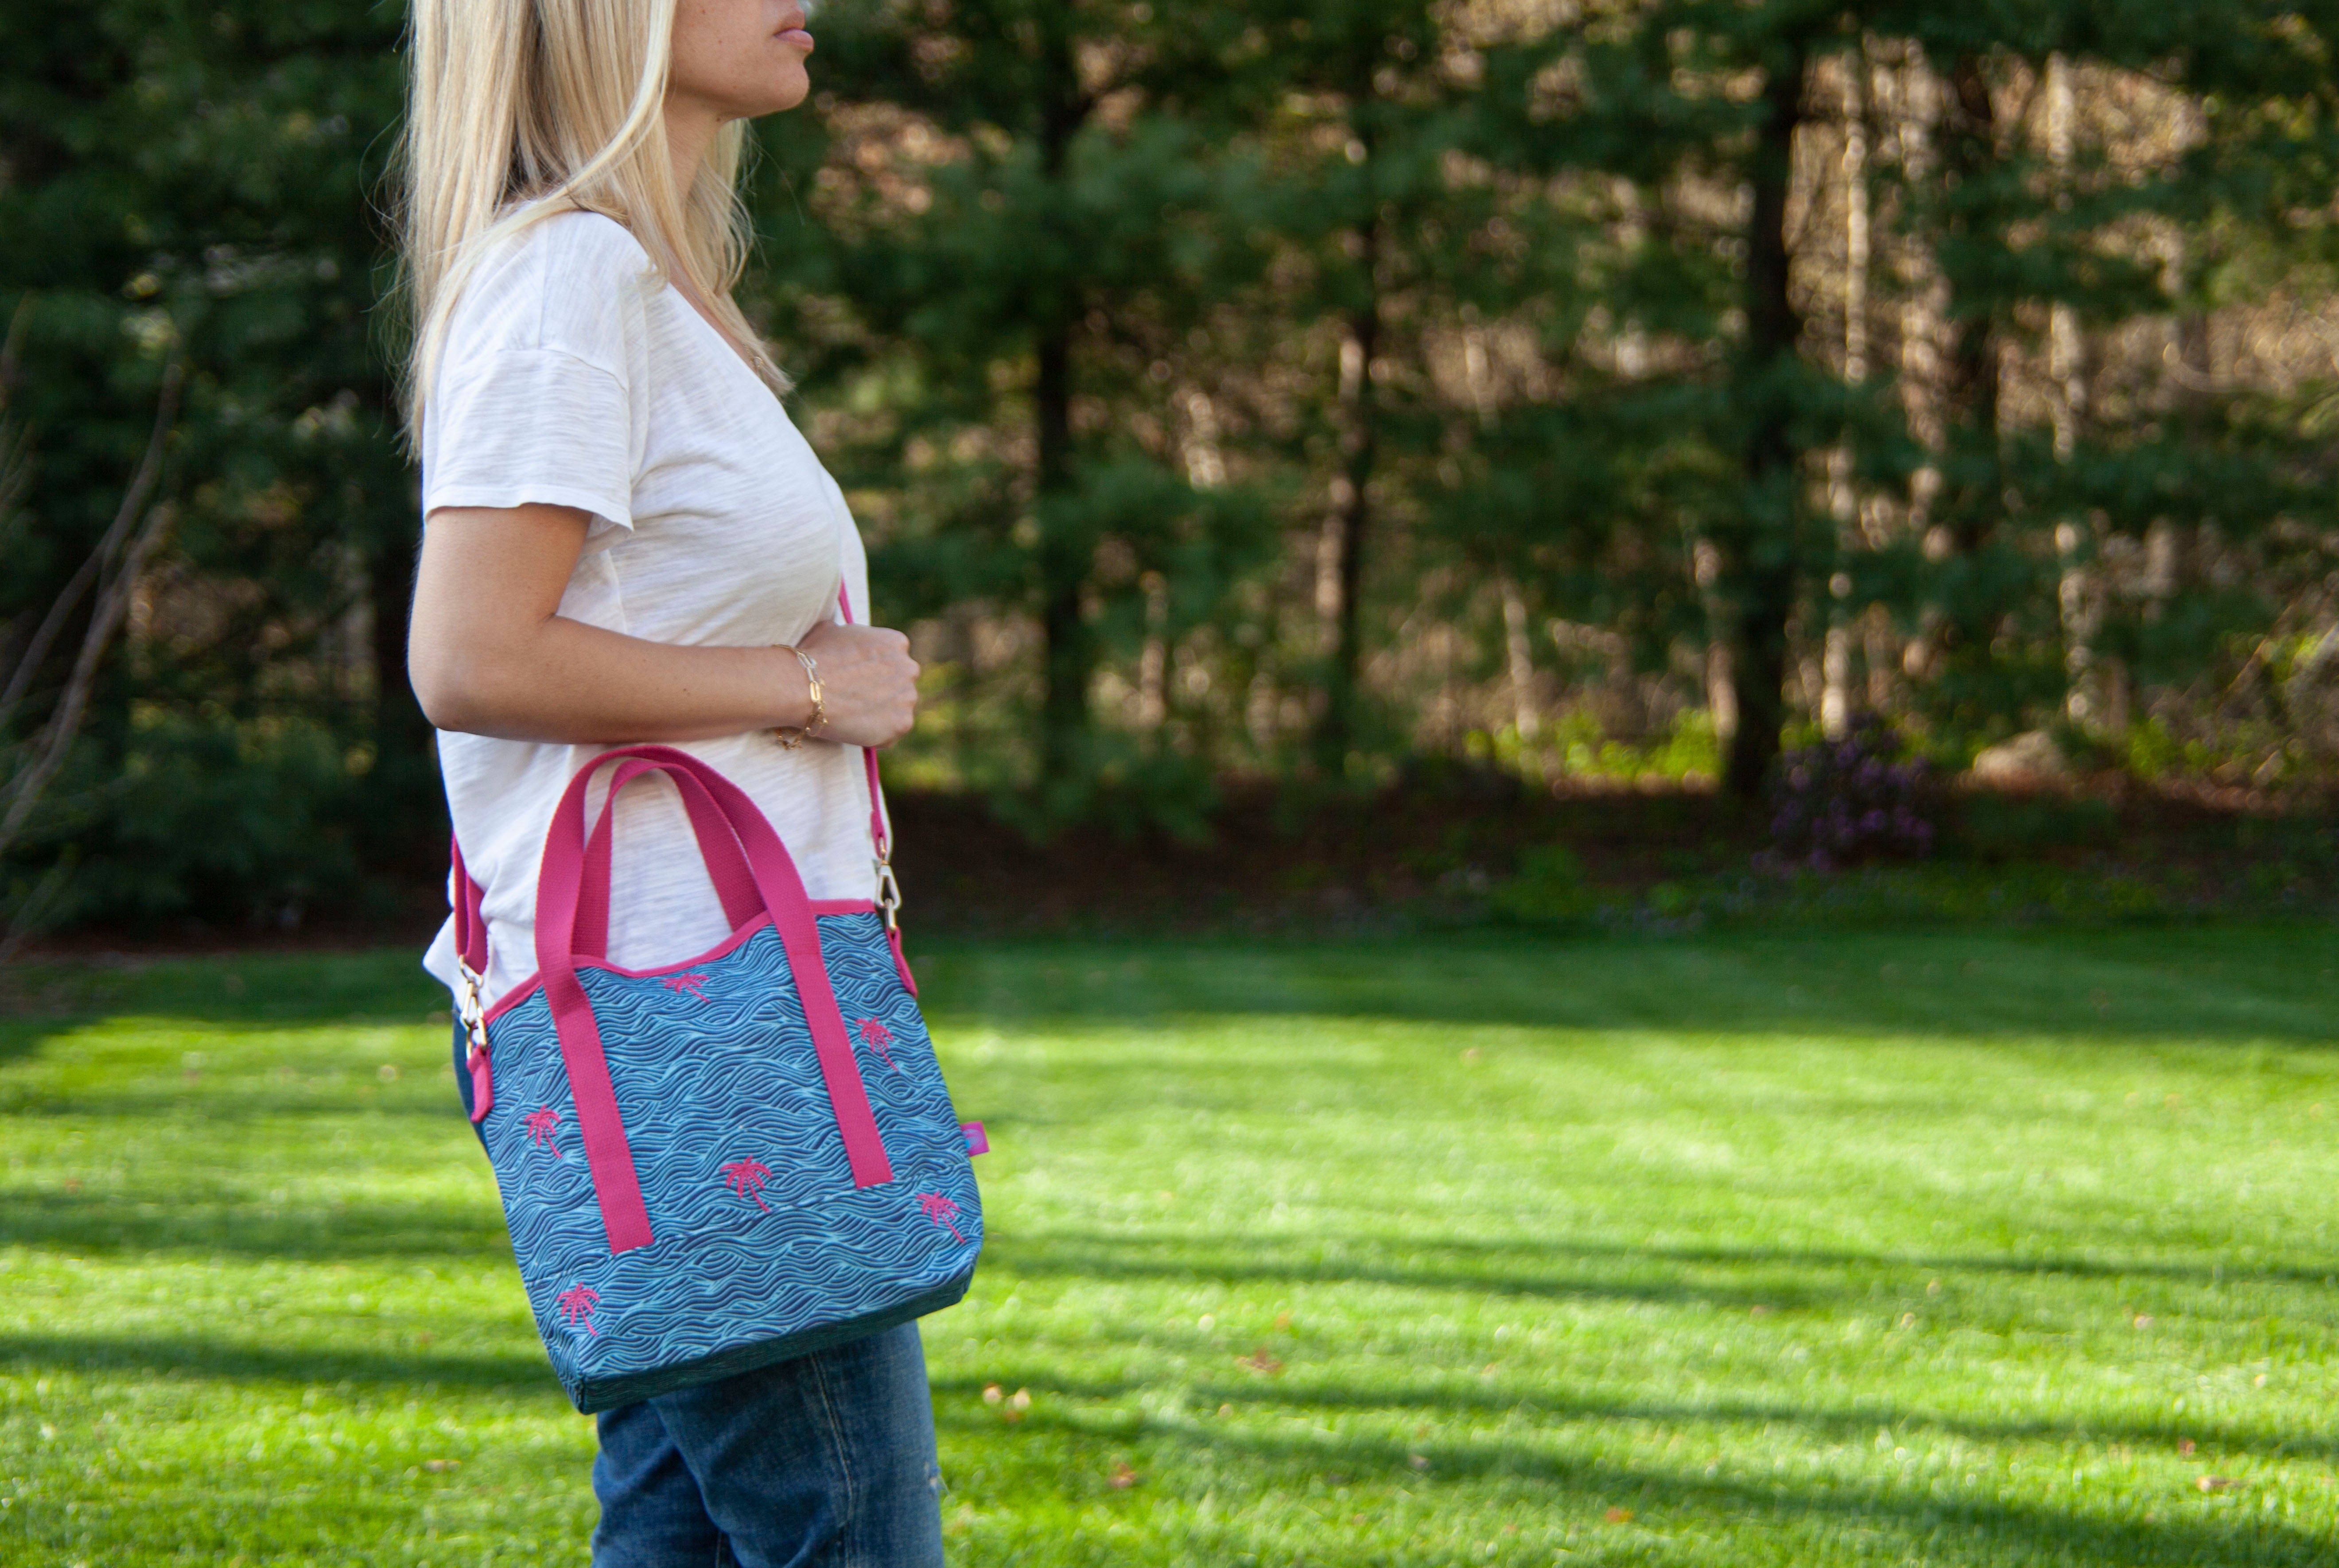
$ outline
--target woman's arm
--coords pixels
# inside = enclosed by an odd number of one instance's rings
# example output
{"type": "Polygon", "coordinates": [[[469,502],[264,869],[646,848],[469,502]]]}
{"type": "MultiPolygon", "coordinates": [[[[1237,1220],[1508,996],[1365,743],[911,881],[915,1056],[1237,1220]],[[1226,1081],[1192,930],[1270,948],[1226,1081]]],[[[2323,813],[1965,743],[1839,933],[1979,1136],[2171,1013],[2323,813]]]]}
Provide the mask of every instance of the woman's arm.
{"type": "MultiPolygon", "coordinates": [[[[509,739],[586,745],[696,740],[807,723],[812,714],[808,682],[800,662],[785,648],[679,646],[651,642],[564,618],[556,613],[583,547],[590,518],[574,508],[532,504],[514,508],[441,508],[427,520],[410,639],[410,679],[426,714],[436,727],[509,739]]],[[[908,732],[915,716],[917,667],[898,631],[823,622],[800,646],[819,664],[827,715],[820,738],[871,746],[887,746],[908,732]]]]}

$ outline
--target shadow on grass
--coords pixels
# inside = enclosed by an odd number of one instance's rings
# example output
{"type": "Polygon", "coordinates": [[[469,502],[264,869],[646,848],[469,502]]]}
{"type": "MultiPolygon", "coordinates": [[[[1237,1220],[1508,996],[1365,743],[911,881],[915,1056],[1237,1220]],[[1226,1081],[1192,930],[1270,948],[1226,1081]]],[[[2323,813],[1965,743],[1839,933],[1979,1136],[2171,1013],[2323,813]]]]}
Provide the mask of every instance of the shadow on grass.
{"type": "Polygon", "coordinates": [[[504,1355],[361,1352],[312,1346],[247,1345],[199,1337],[117,1337],[53,1335],[0,1335],[0,1366],[15,1362],[37,1368],[181,1376],[238,1383],[307,1386],[348,1384],[370,1389],[401,1388],[425,1393],[436,1388],[546,1394],[555,1401],[566,1402],[543,1355],[531,1351],[504,1355]]]}
{"type": "Polygon", "coordinates": [[[1285,1252],[1257,1245],[1241,1249],[1199,1246],[1183,1238],[1125,1238],[1076,1231],[1031,1239],[994,1232],[985,1238],[985,1267],[1023,1277],[1102,1280],[1160,1279],[1310,1285],[1370,1285],[1413,1290],[1456,1290],[1482,1296],[1693,1305],[1703,1303],[1782,1307],[1816,1306],[1836,1295],[1783,1282],[1690,1281],[1553,1269],[1553,1254],[1568,1251],[1564,1243],[1460,1244],[1410,1238],[1380,1245],[1352,1240],[1337,1254],[1306,1241],[1285,1252]]]}
{"type": "MultiPolygon", "coordinates": [[[[2322,1046],[2339,1039],[2339,988],[2322,979],[2335,932],[2329,926],[2200,925],[2174,930],[1697,936],[1681,939],[1545,940],[1475,931],[1331,942],[920,943],[914,955],[931,1012],[948,1026],[1048,1021],[1128,1025],[1150,1019],[1244,1014],[1722,1034],[1796,1031],[1944,1038],[2024,1035],[2098,1043],[2275,1041],[2322,1046]]],[[[92,1019],[143,1015],[214,1026],[414,1025],[444,1012],[448,998],[408,949],[353,954],[240,955],[136,964],[31,964],[0,978],[0,1062],[92,1019]]]]}
{"type": "MultiPolygon", "coordinates": [[[[1977,1418],[1873,1404],[1830,1407],[1722,1397],[1699,1401],[1612,1398],[1488,1378],[1473,1387],[1446,1383],[1360,1388],[1311,1379],[1303,1362],[1306,1346],[1286,1349],[1296,1362],[1272,1379],[1253,1376],[1224,1382],[1207,1377],[1179,1385],[1198,1410],[1229,1405],[1239,1410],[1331,1412],[1397,1411],[1431,1415],[1533,1417],[1543,1428],[1583,1423],[1640,1422],[1663,1428],[1711,1425],[1796,1428],[1819,1443],[1860,1442],[1888,1429],[1899,1442],[1930,1433],[1983,1444],[2044,1443],[2101,1447],[2119,1445],[2210,1465],[2243,1457],[2269,1463],[2290,1459],[2327,1464],[2339,1457],[2339,1437],[2314,1431],[2196,1417],[2190,1419],[2055,1421],[1977,1418]]],[[[1071,1401],[1123,1401],[1155,1387],[1138,1379],[1070,1379],[1038,1366],[1018,1366],[1012,1378],[1037,1395],[1071,1401]]],[[[996,1375],[935,1381],[936,1395],[975,1396],[996,1375]]]]}
{"type": "Polygon", "coordinates": [[[1667,1301],[1788,1310],[1822,1305],[1846,1294],[1870,1298],[1870,1275],[1925,1270],[2038,1279],[2156,1279],[2198,1286],[2268,1284],[2324,1290],[2339,1274],[2339,1261],[2322,1267],[1950,1255],[1910,1257],[1848,1251],[1640,1247],[1538,1237],[1502,1242],[1418,1236],[1384,1241],[1351,1238],[1335,1251],[1317,1238],[1297,1238],[1287,1251],[1258,1244],[1240,1249],[1199,1244],[1188,1237],[1055,1230],[1031,1238],[995,1232],[986,1238],[985,1266],[1025,1275],[1100,1278],[1161,1278],[1304,1284],[1374,1284],[1413,1289],[1454,1289],[1485,1295],[1667,1301]],[[1644,1280],[1552,1269],[1555,1257],[1623,1268],[1841,1269],[1860,1276],[1856,1289],[1835,1290],[1771,1276],[1760,1280],[1644,1280]]]}
{"type": "MultiPolygon", "coordinates": [[[[467,1125],[455,1088],[449,1083],[437,1095],[377,1094],[365,1073],[351,1071],[346,1084],[288,1091],[258,1085],[247,1092],[206,1088],[193,1093],[155,1082],[119,1088],[79,1088],[45,1093],[12,1087],[0,1093],[0,1116],[164,1119],[197,1116],[205,1130],[297,1119],[318,1119],[344,1124],[372,1119],[443,1123],[449,1130],[467,1125]]],[[[296,1137],[315,1136],[305,1128],[296,1137]]]]}
{"type": "Polygon", "coordinates": [[[449,1006],[446,991],[419,969],[419,950],[334,954],[232,954],[201,959],[54,962],[20,965],[0,974],[0,1062],[27,1054],[48,1039],[104,1017],[151,1016],[202,1024],[280,1028],[336,1024],[367,1026],[420,1024],[449,1006]]]}
{"type": "Polygon", "coordinates": [[[0,1210],[0,1247],[14,1245],[81,1256],[165,1256],[188,1253],[318,1263],[401,1258],[455,1259],[509,1263],[509,1246],[499,1212],[483,1205],[352,1204],[332,1210],[291,1208],[271,1213],[234,1201],[165,1200],[156,1197],[19,1191],[0,1210]]]}
{"type": "MultiPolygon", "coordinates": [[[[1426,1439],[1403,1445],[1367,1437],[1278,1435],[1204,1428],[1100,1432],[1052,1420],[1041,1411],[1021,1428],[1007,1429],[980,1404],[976,1381],[938,1383],[943,1426],[987,1444],[1012,1444],[1043,1435],[1098,1452],[1100,1476],[1106,1451],[1208,1449],[1273,1488],[1371,1478],[1416,1493],[1466,1481],[1505,1480],[1558,1491],[1550,1503],[1587,1511],[1630,1504],[1650,1526],[1712,1521],[1736,1530],[1841,1525],[1902,1538],[1928,1562],[1998,1565],[2034,1561],[2116,1568],[2149,1564],[2328,1568],[2330,1545],[2319,1536],[2225,1499],[2191,1498],[2172,1485],[2165,1520],[2150,1522],[2013,1505],[1934,1488],[1888,1488],[1839,1478],[1805,1487],[1559,1456],[1522,1444],[1426,1439]]],[[[125,1337],[0,1335],[0,1365],[300,1387],[347,1385],[370,1391],[490,1393],[560,1402],[557,1385],[533,1351],[504,1355],[391,1353],[245,1346],[196,1337],[125,1337]]],[[[1833,1435],[1860,1435],[1881,1424],[1906,1434],[1934,1429],[1985,1441],[2044,1437],[2087,1442],[2167,1442],[2166,1433],[2089,1426],[2084,1433],[2041,1424],[1972,1424],[1869,1408],[1834,1411],[1754,1405],[1670,1405],[1632,1401],[1566,1403],[1548,1398],[1505,1404],[1556,1420],[1791,1424],[1833,1435]]],[[[1308,1406],[1470,1408],[1446,1393],[1365,1393],[1326,1388],[1205,1386],[1194,1390],[1202,1400],[1308,1406]]],[[[1040,1383],[1042,1393],[1066,1397],[1125,1398],[1142,1384],[1040,1383]]],[[[2227,1446],[2264,1451],[2260,1445],[2235,1439],[2227,1446]]],[[[2290,1442],[2282,1452],[2316,1454],[2290,1442]]]]}
{"type": "Polygon", "coordinates": [[[1302,1436],[1191,1428],[1100,1434],[1044,1418],[1008,1430],[970,1397],[954,1397],[940,1412],[943,1428],[995,1443],[1045,1435],[1099,1452],[1125,1452],[1134,1445],[1211,1451],[1230,1469],[1255,1474],[1262,1489],[1287,1490],[1313,1479],[1340,1482],[1370,1478],[1418,1494],[1459,1481],[1505,1480],[1559,1491],[1550,1503],[1588,1513],[1629,1504],[1647,1527],[1715,1525],[1736,1533],[1831,1526],[1895,1539],[1920,1555],[1894,1560],[1996,1567],[2031,1563],[2092,1568],[2329,1568],[2332,1549],[2319,1533],[2236,1506],[2235,1498],[2204,1499],[2171,1488],[2164,1520],[2120,1520],[2086,1513],[2023,1506],[1914,1484],[1891,1489],[1835,1476],[1813,1485],[1754,1482],[1581,1459],[1500,1444],[1424,1441],[1402,1445],[1357,1436],[1302,1436]]]}
{"type": "Polygon", "coordinates": [[[2325,1046],[2339,1037],[2339,988],[2319,979],[2334,935],[2327,926],[2206,927],[2152,932],[1747,936],[1537,942],[1474,934],[1310,946],[1023,945],[944,947],[920,962],[930,1010],[945,1022],[977,1025],[1012,1021],[1128,1023],[1152,1016],[1286,1015],[1592,1030],[1735,1034],[1797,1031],[1940,1038],[2026,1035],[2093,1043],[2273,1041],[2325,1046]]]}
{"type": "MultiPolygon", "coordinates": [[[[985,1269],[1036,1277],[1202,1280],[1302,1285],[1357,1285],[1557,1299],[1615,1300],[1791,1311],[1825,1307],[1847,1297],[1871,1298],[1874,1277],[1925,1272],[2036,1280],[2153,1280],[2196,1287],[2285,1286],[2323,1291],[2339,1273],[2339,1260],[2319,1267],[1947,1254],[1906,1257],[1844,1250],[1634,1247],[1547,1236],[1497,1241],[1437,1236],[1350,1237],[1334,1246],[1315,1236],[1226,1245],[1177,1234],[1067,1230],[1028,1236],[996,1230],[986,1239],[985,1269]],[[1815,1269],[1843,1272],[1841,1284],[1793,1277],[1815,1269]],[[1683,1277],[1691,1269],[1721,1270],[1721,1277],[1683,1277]]],[[[317,1263],[404,1257],[508,1260],[508,1242],[499,1212],[487,1203],[350,1203],[336,1208],[264,1208],[232,1193],[210,1197],[153,1192],[65,1192],[20,1189],[0,1211],[0,1243],[88,1255],[202,1253],[317,1263]]]]}

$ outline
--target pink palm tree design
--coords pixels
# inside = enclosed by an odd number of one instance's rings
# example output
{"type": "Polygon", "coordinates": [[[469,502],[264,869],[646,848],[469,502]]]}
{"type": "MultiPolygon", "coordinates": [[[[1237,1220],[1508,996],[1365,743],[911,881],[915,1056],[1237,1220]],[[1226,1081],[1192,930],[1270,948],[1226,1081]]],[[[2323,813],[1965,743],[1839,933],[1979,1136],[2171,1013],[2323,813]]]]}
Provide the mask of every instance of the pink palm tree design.
{"type": "Polygon", "coordinates": [[[525,1117],[523,1124],[531,1143],[553,1150],[557,1159],[565,1159],[554,1142],[561,1114],[549,1107],[543,1107],[525,1117]]]}
{"type": "Polygon", "coordinates": [[[662,983],[666,990],[678,993],[688,993],[699,1001],[705,1002],[707,999],[703,989],[708,977],[700,971],[666,977],[662,983]]]}
{"type": "Polygon", "coordinates": [[[957,1242],[963,1245],[965,1239],[957,1230],[953,1222],[959,1212],[958,1205],[945,1196],[939,1193],[922,1193],[917,1196],[921,1210],[933,1222],[948,1229],[957,1242]]]}
{"type": "Polygon", "coordinates": [[[750,1198],[765,1212],[771,1212],[760,1197],[760,1190],[767,1182],[771,1174],[767,1167],[751,1158],[729,1163],[721,1169],[726,1183],[735,1193],[750,1198]]]}
{"type": "Polygon", "coordinates": [[[857,1028],[861,1040],[877,1052],[889,1070],[897,1073],[901,1070],[893,1061],[887,1048],[895,1037],[883,1021],[874,1018],[864,1018],[858,1021],[857,1028]]]}
{"type": "Polygon", "coordinates": [[[581,1321],[592,1336],[597,1337],[597,1328],[594,1327],[593,1319],[599,1297],[598,1293],[589,1287],[578,1284],[559,1297],[557,1303],[566,1322],[574,1325],[581,1321]]]}

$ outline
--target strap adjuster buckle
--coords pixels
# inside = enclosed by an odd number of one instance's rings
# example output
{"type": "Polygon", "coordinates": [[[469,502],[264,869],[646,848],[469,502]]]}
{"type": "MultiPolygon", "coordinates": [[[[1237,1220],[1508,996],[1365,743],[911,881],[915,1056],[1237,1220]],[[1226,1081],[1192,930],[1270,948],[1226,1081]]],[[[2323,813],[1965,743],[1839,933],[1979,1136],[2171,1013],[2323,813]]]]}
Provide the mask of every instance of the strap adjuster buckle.
{"type": "Polygon", "coordinates": [[[459,958],[456,992],[459,1019],[466,1031],[468,1041],[466,1061],[474,1065],[486,1051],[488,1045],[481,991],[482,979],[459,958]]]}

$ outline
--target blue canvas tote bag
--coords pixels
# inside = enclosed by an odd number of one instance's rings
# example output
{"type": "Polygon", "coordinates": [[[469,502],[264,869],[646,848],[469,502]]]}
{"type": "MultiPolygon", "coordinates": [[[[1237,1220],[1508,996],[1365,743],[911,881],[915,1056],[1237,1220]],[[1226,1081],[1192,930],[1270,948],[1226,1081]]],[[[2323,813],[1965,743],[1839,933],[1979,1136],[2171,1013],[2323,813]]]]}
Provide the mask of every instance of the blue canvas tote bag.
{"type": "Polygon", "coordinates": [[[557,1375],[580,1412],[602,1411],[840,1344],[954,1304],[968,1288],[983,1235],[970,1154],[982,1149],[981,1127],[958,1121],[901,955],[884,814],[869,758],[879,895],[869,902],[812,902],[781,839],[749,796],[713,767],[676,748],[643,745],[611,751],[580,769],[557,807],[542,859],[535,929],[538,973],[482,1012],[476,987],[487,956],[476,889],[456,857],[457,926],[474,1106],[533,1313],[557,1375]],[[615,804],[622,789],[654,773],[675,784],[733,934],[691,962],[637,971],[609,963],[607,954],[615,804]],[[607,804],[587,831],[587,786],[608,768],[607,804]]]}

